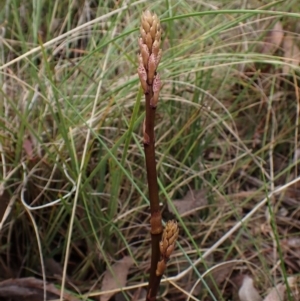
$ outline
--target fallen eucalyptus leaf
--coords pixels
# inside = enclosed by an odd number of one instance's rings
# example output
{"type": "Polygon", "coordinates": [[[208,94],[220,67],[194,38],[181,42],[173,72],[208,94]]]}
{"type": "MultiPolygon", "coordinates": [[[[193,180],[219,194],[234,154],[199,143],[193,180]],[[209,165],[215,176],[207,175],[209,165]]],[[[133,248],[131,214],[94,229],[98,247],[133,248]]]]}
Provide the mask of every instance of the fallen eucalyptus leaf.
{"type": "Polygon", "coordinates": [[[264,301],[282,301],[284,300],[284,296],[286,289],[285,285],[284,285],[281,283],[276,286],[277,287],[272,288],[268,294],[265,298],[264,301]]]}
{"type": "MultiPolygon", "coordinates": [[[[131,257],[127,256],[126,256],[112,265],[111,268],[106,270],[104,276],[101,287],[102,292],[103,291],[109,291],[114,289],[121,288],[125,286],[127,281],[127,277],[129,269],[133,263],[133,259],[131,257]]],[[[107,293],[100,296],[100,301],[107,301],[116,293],[107,293]]]]}
{"type": "Polygon", "coordinates": [[[254,286],[253,283],[253,279],[247,275],[245,275],[241,286],[238,292],[238,293],[240,300],[241,301],[261,301],[262,299],[258,292],[254,286]]]}
{"type": "Polygon", "coordinates": [[[279,21],[275,23],[274,27],[270,30],[268,32],[263,42],[263,47],[261,52],[264,54],[273,54],[279,47],[282,42],[284,35],[284,33],[282,25],[280,21],[279,21]]]}
{"type": "MultiPolygon", "coordinates": [[[[179,200],[175,200],[172,202],[175,207],[180,215],[187,215],[195,213],[195,212],[197,208],[207,206],[208,202],[206,198],[206,191],[204,190],[191,190],[187,192],[187,194],[183,198],[179,200]]],[[[171,205],[169,203],[168,207],[171,212],[175,213],[172,209],[171,205]]]]}

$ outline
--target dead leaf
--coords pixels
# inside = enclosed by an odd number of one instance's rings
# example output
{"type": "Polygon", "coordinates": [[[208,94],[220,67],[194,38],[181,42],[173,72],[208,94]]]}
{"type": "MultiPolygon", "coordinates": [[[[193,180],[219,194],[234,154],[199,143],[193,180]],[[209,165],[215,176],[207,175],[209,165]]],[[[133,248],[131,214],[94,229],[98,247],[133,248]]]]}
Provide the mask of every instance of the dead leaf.
{"type": "Polygon", "coordinates": [[[291,35],[286,35],[283,40],[284,60],[286,64],[284,65],[283,66],[283,73],[290,73],[292,66],[297,67],[299,66],[300,58],[300,52],[299,48],[295,43],[294,37],[291,35]]]}
{"type": "Polygon", "coordinates": [[[24,149],[28,160],[32,160],[34,157],[33,145],[31,140],[29,139],[25,139],[23,142],[23,149],[24,149]]]}
{"type": "MultiPolygon", "coordinates": [[[[126,256],[111,266],[111,269],[107,269],[105,272],[101,287],[102,292],[103,291],[109,291],[114,289],[121,288],[125,286],[127,281],[127,277],[129,269],[133,263],[133,259],[131,257],[127,256],[126,256]]],[[[107,293],[100,296],[100,301],[107,301],[116,293],[107,293]]]]}
{"type": "Polygon", "coordinates": [[[300,246],[300,238],[298,237],[294,237],[287,239],[287,245],[290,247],[299,248],[300,246]]]}
{"type": "MultiPolygon", "coordinates": [[[[179,200],[175,200],[172,202],[175,207],[180,215],[188,215],[194,213],[196,208],[207,206],[208,202],[205,196],[206,196],[206,191],[204,190],[189,190],[183,199],[179,200]]],[[[170,204],[168,204],[169,211],[175,213],[172,209],[170,204]]]]}
{"type": "Polygon", "coordinates": [[[284,298],[284,296],[286,289],[285,285],[284,285],[281,283],[276,286],[276,287],[271,289],[269,293],[265,298],[264,301],[282,301],[284,298]]]}
{"type": "Polygon", "coordinates": [[[261,301],[262,299],[253,284],[253,279],[247,275],[245,275],[241,286],[238,292],[238,293],[240,300],[241,301],[261,301]]]}
{"type": "MultiPolygon", "coordinates": [[[[203,273],[202,272],[202,277],[205,279],[206,283],[211,289],[212,293],[216,296],[220,290],[222,284],[223,287],[229,279],[235,266],[236,266],[236,261],[226,261],[228,262],[223,262],[215,265],[212,267],[208,269],[203,273]]],[[[202,288],[201,282],[200,285],[193,291],[193,295],[199,294],[202,288]]]]}
{"type": "Polygon", "coordinates": [[[132,292],[132,299],[130,300],[134,301],[141,300],[145,300],[147,295],[147,291],[146,288],[140,287],[135,290],[130,291],[132,292]]]}
{"type": "MultiPolygon", "coordinates": [[[[44,262],[47,275],[47,277],[54,277],[58,279],[61,279],[61,277],[63,274],[63,267],[59,264],[61,263],[56,262],[53,258],[45,258],[44,262]]],[[[67,275],[67,280],[69,281],[68,277],[67,275]]]]}
{"type": "MultiPolygon", "coordinates": [[[[282,283],[279,283],[276,287],[271,289],[269,293],[264,300],[265,301],[277,301],[288,300],[286,292],[286,285],[282,283]]],[[[299,300],[300,294],[300,277],[298,276],[296,277],[288,277],[287,280],[289,286],[291,290],[293,300],[299,300]]]]}
{"type": "Polygon", "coordinates": [[[283,27],[282,26],[281,22],[278,21],[270,31],[269,30],[263,42],[263,46],[261,52],[264,54],[273,54],[279,47],[282,42],[284,35],[283,27]]]}
{"type": "Polygon", "coordinates": [[[214,266],[213,268],[209,269],[211,273],[211,275],[217,285],[220,286],[222,282],[223,282],[229,277],[233,270],[237,262],[231,261],[227,262],[223,262],[214,266]]]}
{"type": "MultiPolygon", "coordinates": [[[[44,292],[43,290],[44,288],[43,281],[39,279],[32,277],[27,277],[29,278],[10,279],[0,282],[0,297],[9,298],[13,300],[28,300],[33,301],[38,300],[36,301],[44,300],[43,296],[44,292]]],[[[60,289],[56,288],[53,283],[46,283],[47,300],[56,299],[60,296],[60,289]]],[[[74,297],[69,294],[65,293],[64,296],[64,300],[71,301],[78,301],[80,300],[74,297]]]]}
{"type": "Polygon", "coordinates": [[[293,301],[294,300],[300,300],[300,276],[295,276],[297,277],[288,277],[287,280],[292,292],[293,301]]]}

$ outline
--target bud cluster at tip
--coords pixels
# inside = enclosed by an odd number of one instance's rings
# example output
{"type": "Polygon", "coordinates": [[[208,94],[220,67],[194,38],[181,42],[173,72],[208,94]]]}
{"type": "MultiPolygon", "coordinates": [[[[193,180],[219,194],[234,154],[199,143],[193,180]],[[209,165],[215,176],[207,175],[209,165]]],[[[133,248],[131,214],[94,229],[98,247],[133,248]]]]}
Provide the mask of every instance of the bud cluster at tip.
{"type": "Polygon", "coordinates": [[[166,267],[166,265],[175,247],[176,240],[178,239],[179,230],[177,222],[173,220],[169,221],[168,221],[166,225],[162,235],[162,239],[160,242],[159,247],[161,255],[161,260],[158,262],[157,267],[156,273],[158,276],[163,274],[164,271],[166,267]]]}
{"type": "Polygon", "coordinates": [[[160,22],[156,14],[152,14],[148,9],[141,15],[141,23],[140,32],[141,36],[138,41],[140,52],[139,56],[139,60],[138,73],[141,84],[145,94],[150,92],[152,88],[153,96],[150,102],[150,105],[155,108],[157,105],[159,94],[161,87],[161,81],[159,76],[156,72],[162,55],[162,50],[160,49],[161,39],[161,29],[160,22]]]}

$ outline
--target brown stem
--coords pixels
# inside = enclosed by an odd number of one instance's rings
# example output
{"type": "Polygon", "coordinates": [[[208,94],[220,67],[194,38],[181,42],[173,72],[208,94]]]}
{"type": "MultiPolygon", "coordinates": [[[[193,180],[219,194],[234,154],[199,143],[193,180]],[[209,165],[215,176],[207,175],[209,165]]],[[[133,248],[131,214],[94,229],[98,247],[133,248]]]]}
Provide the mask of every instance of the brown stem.
{"type": "Polygon", "coordinates": [[[145,95],[146,101],[146,110],[145,129],[144,127],[145,133],[149,139],[144,145],[146,164],[149,193],[150,205],[151,214],[160,210],[159,205],[159,197],[158,190],[157,173],[156,169],[155,150],[155,140],[154,131],[155,113],[156,109],[150,106],[150,100],[153,95],[152,91],[145,95]]]}
{"type": "Polygon", "coordinates": [[[144,128],[144,145],[146,164],[147,176],[149,192],[151,219],[150,221],[151,225],[151,263],[149,284],[147,294],[146,301],[155,301],[160,282],[161,276],[156,275],[157,264],[160,259],[159,241],[160,242],[163,229],[162,224],[162,219],[159,204],[159,192],[158,187],[156,166],[155,153],[155,138],[154,134],[155,116],[155,108],[151,107],[150,102],[153,96],[152,86],[150,86],[149,93],[145,94],[146,106],[146,114],[144,128]]]}
{"type": "Polygon", "coordinates": [[[152,247],[151,254],[151,259],[150,276],[147,294],[146,299],[146,301],[152,301],[156,300],[157,293],[159,288],[160,282],[162,275],[158,276],[156,275],[157,263],[159,261],[160,257],[160,253],[159,248],[158,246],[161,239],[161,234],[151,234],[151,243],[152,247]]]}

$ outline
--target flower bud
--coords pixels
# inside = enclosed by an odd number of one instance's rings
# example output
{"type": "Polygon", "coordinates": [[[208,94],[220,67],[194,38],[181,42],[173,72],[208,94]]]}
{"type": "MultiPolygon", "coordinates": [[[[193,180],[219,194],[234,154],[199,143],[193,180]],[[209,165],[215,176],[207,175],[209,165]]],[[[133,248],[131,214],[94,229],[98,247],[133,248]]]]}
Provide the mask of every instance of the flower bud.
{"type": "Polygon", "coordinates": [[[141,85],[145,94],[148,92],[149,88],[147,82],[147,73],[143,65],[141,64],[139,64],[139,66],[137,70],[138,75],[141,83],[141,85]]]}
{"type": "Polygon", "coordinates": [[[150,33],[153,40],[155,39],[157,31],[158,23],[159,22],[157,18],[155,20],[154,18],[152,25],[150,29],[150,33]]]}
{"type": "Polygon", "coordinates": [[[166,261],[168,260],[175,247],[175,244],[178,237],[179,231],[179,229],[176,221],[168,221],[163,232],[161,243],[160,245],[160,249],[162,257],[166,261]]]}
{"type": "Polygon", "coordinates": [[[142,15],[143,23],[147,23],[151,26],[152,25],[153,17],[150,11],[148,10],[146,10],[142,15]]]}
{"type": "Polygon", "coordinates": [[[164,246],[164,245],[163,241],[160,241],[159,244],[160,253],[163,254],[165,249],[164,246]]]}
{"type": "Polygon", "coordinates": [[[172,244],[168,246],[165,253],[165,257],[168,258],[169,258],[173,251],[175,247],[175,244],[172,244]]]}
{"type": "Polygon", "coordinates": [[[150,30],[150,25],[148,21],[147,21],[143,15],[142,14],[142,18],[141,22],[142,26],[146,33],[148,33],[150,30]]]}
{"type": "Polygon", "coordinates": [[[166,268],[166,263],[163,259],[157,263],[156,276],[160,276],[163,275],[164,272],[166,268]]]}
{"type": "Polygon", "coordinates": [[[142,58],[143,64],[143,66],[146,68],[147,67],[150,54],[148,47],[144,44],[143,44],[141,45],[140,46],[140,53],[142,58]]]}
{"type": "Polygon", "coordinates": [[[153,96],[151,100],[150,101],[150,106],[154,108],[156,108],[159,98],[159,94],[161,87],[161,82],[159,74],[156,74],[155,78],[154,78],[152,87],[153,91],[153,96]]]}
{"type": "Polygon", "coordinates": [[[146,44],[149,50],[150,51],[151,51],[153,43],[153,40],[150,33],[147,33],[146,36],[145,44],[146,44]]]}
{"type": "Polygon", "coordinates": [[[140,33],[143,41],[145,44],[146,38],[146,32],[141,25],[140,29],[140,33]]]}
{"type": "Polygon", "coordinates": [[[161,41],[161,30],[159,30],[156,32],[155,39],[155,40],[160,41],[161,41]]]}
{"type": "Polygon", "coordinates": [[[155,40],[153,43],[152,48],[152,52],[157,58],[160,48],[159,50],[160,46],[160,41],[155,40]]]}
{"type": "Polygon", "coordinates": [[[154,55],[155,54],[151,54],[148,61],[148,83],[151,85],[153,81],[154,77],[157,67],[156,59],[154,55]]]}

